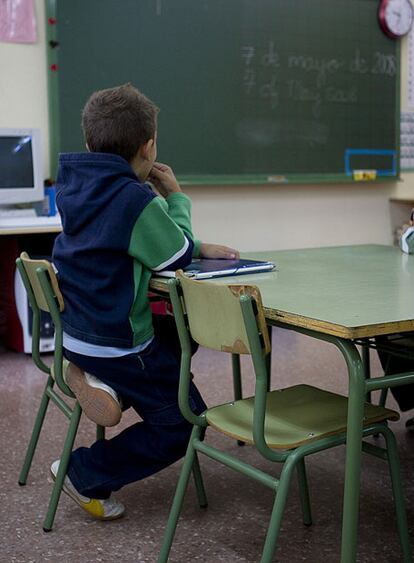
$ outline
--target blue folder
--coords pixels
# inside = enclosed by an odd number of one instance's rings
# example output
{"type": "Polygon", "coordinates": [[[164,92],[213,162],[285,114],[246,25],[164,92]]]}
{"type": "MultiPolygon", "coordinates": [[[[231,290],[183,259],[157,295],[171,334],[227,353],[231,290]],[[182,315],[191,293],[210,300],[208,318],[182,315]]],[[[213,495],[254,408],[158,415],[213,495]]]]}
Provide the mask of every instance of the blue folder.
{"type": "MultiPolygon", "coordinates": [[[[194,259],[190,265],[183,269],[186,275],[194,279],[202,279],[249,274],[263,272],[268,272],[276,268],[274,262],[245,259],[234,260],[220,259],[194,259]]],[[[154,273],[156,276],[169,277],[175,277],[175,271],[169,270],[166,270],[154,273]]]]}

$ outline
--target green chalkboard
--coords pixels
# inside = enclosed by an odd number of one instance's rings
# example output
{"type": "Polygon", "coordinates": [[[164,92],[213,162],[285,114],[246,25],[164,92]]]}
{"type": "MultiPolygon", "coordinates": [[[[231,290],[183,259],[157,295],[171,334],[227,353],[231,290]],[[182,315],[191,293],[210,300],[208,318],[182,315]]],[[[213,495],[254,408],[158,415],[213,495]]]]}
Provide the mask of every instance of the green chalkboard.
{"type": "Polygon", "coordinates": [[[353,179],[355,169],[375,170],[378,179],[398,177],[399,123],[399,43],[382,34],[377,19],[378,0],[48,0],[47,18],[52,142],[52,163],[56,162],[57,152],[84,150],[79,121],[81,108],[92,91],[131,81],[160,106],[158,133],[159,159],[170,164],[182,181],[207,183],[348,181],[353,179]]]}

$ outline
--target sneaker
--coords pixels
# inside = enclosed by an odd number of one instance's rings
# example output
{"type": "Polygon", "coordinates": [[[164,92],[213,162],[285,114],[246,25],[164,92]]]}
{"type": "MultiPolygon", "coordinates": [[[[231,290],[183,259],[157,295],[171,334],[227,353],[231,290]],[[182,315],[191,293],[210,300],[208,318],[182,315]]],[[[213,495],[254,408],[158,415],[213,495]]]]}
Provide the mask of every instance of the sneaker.
{"type": "MultiPolygon", "coordinates": [[[[91,499],[80,494],[76,489],[67,475],[64,478],[63,488],[62,490],[78,504],[85,511],[96,519],[105,520],[112,520],[117,519],[123,516],[125,511],[124,505],[112,498],[106,499],[91,499]]],[[[60,460],[57,460],[51,464],[50,470],[53,480],[55,480],[59,468],[60,460]]]]}
{"type": "Polygon", "coordinates": [[[73,392],[81,407],[85,415],[92,421],[101,426],[107,427],[114,426],[119,423],[122,415],[121,404],[117,395],[113,389],[92,375],[84,372],[74,364],[69,362],[64,378],[68,386],[73,392]]]}

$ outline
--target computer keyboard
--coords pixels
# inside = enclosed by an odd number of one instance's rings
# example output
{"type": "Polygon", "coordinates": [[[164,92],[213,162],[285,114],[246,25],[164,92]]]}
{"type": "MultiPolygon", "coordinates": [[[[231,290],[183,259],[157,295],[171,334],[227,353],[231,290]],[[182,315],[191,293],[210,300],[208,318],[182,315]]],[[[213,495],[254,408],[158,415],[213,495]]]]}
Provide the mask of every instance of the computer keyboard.
{"type": "Polygon", "coordinates": [[[33,216],[13,216],[5,217],[0,214],[0,229],[25,228],[29,228],[46,226],[55,227],[61,227],[61,221],[59,215],[51,216],[37,216],[36,214],[33,216]]]}
{"type": "Polygon", "coordinates": [[[27,217],[32,218],[37,216],[36,212],[34,208],[26,208],[0,207],[0,219],[6,218],[23,217],[27,217]]]}

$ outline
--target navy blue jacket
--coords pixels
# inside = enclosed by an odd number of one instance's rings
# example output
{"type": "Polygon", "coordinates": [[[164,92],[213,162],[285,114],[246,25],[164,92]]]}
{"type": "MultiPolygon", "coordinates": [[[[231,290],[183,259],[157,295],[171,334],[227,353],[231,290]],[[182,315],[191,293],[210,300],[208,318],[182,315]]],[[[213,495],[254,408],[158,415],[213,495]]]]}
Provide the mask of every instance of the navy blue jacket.
{"type": "Polygon", "coordinates": [[[60,154],[57,184],[57,205],[62,218],[63,231],[55,240],[53,258],[65,304],[62,321],[64,331],[76,338],[94,344],[129,348],[145,341],[153,335],[147,287],[153,270],[182,268],[190,263],[194,248],[190,216],[190,202],[183,193],[173,194],[165,200],[155,195],[148,183],[140,183],[130,165],[118,155],[99,153],[60,154]]]}

